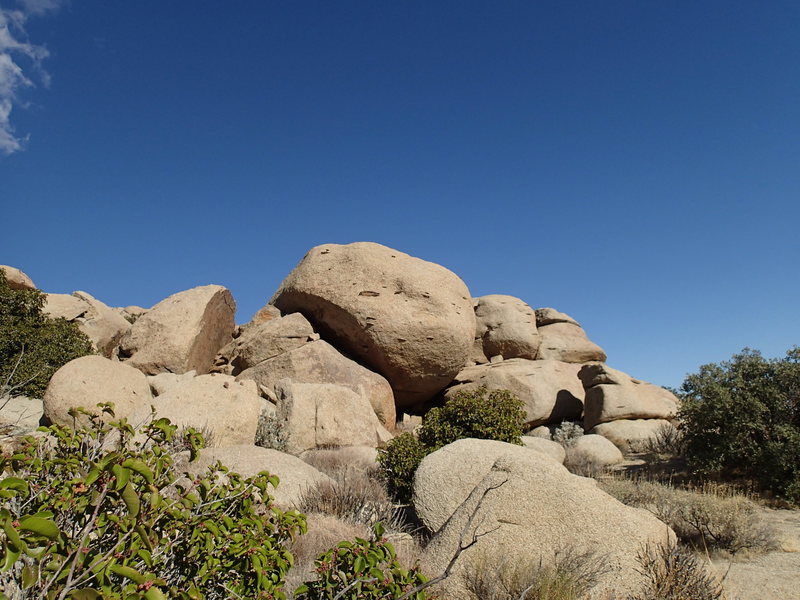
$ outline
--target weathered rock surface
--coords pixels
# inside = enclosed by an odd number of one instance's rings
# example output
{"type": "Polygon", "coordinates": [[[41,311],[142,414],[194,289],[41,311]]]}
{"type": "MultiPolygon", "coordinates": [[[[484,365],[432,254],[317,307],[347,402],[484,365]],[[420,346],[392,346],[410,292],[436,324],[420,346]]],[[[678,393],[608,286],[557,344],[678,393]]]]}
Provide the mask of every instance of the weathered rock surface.
{"type": "Polygon", "coordinates": [[[496,441],[465,439],[446,446],[426,457],[418,469],[414,484],[414,504],[418,515],[435,534],[425,551],[422,561],[432,574],[442,572],[460,544],[470,542],[475,532],[481,537],[457,558],[452,575],[446,582],[448,598],[467,598],[463,583],[465,574],[496,562],[497,558],[505,556],[530,559],[533,564],[550,564],[555,554],[570,550],[577,553],[594,552],[610,569],[592,591],[595,598],[604,597],[610,591],[637,592],[642,580],[637,571],[637,554],[645,544],[662,544],[676,538],[670,529],[646,511],[625,506],[596,487],[593,481],[571,475],[561,464],[528,449],[496,441]]]}
{"type": "Polygon", "coordinates": [[[197,375],[195,371],[190,371],[181,374],[167,373],[160,373],[156,375],[147,376],[148,383],[154,397],[161,395],[174,390],[187,383],[193,380],[197,375]]]}
{"type": "Polygon", "coordinates": [[[147,374],[152,375],[162,372],[183,373],[193,369],[199,374],[208,373],[219,350],[231,340],[234,327],[235,303],[228,289],[217,285],[207,285],[180,292],[165,299],[137,319],[120,343],[120,358],[147,374]]]}
{"type": "Polygon", "coordinates": [[[624,460],[622,453],[611,441],[600,435],[589,434],[578,437],[566,449],[566,457],[564,463],[569,468],[585,473],[591,474],[620,463],[624,460]]]}
{"type": "Polygon", "coordinates": [[[579,322],[568,315],[553,308],[545,307],[547,308],[537,308],[535,311],[537,326],[543,326],[558,323],[567,323],[580,326],[579,322]]]}
{"type": "Polygon", "coordinates": [[[165,417],[180,428],[192,427],[210,434],[206,444],[216,447],[244,445],[254,444],[260,415],[265,411],[274,412],[274,407],[259,396],[256,383],[252,381],[236,381],[234,377],[220,374],[207,374],[183,381],[168,391],[155,397],[150,404],[156,409],[157,417],[165,417]]]}
{"type": "Polygon", "coordinates": [[[6,265],[0,265],[0,270],[4,271],[7,283],[11,289],[20,290],[33,290],[37,289],[30,277],[22,271],[20,269],[6,265]]]}
{"type": "Polygon", "coordinates": [[[268,389],[273,389],[281,379],[288,379],[297,383],[320,383],[344,386],[365,397],[384,426],[393,430],[395,425],[395,404],[391,387],[386,379],[342,355],[332,346],[323,340],[317,340],[283,353],[243,371],[238,376],[239,380],[251,379],[268,389]]]}
{"type": "Polygon", "coordinates": [[[335,446],[379,446],[391,439],[391,434],[382,426],[366,398],[346,387],[339,385],[315,383],[295,383],[283,379],[276,387],[278,402],[275,416],[284,436],[286,452],[296,455],[315,448],[335,446]]]}
{"type": "Polygon", "coordinates": [[[254,325],[268,321],[280,318],[281,314],[280,310],[268,303],[256,312],[249,323],[254,325]]]}
{"type": "Polygon", "coordinates": [[[566,451],[562,445],[549,439],[545,439],[541,437],[531,436],[522,436],[521,439],[526,448],[542,453],[562,464],[564,463],[566,456],[566,451]]]}
{"type": "Polygon", "coordinates": [[[467,367],[457,374],[451,387],[446,390],[445,398],[450,400],[458,391],[472,391],[482,386],[486,386],[488,390],[508,389],[524,402],[527,415],[525,427],[531,428],[541,424],[566,420],[579,419],[583,408],[583,390],[577,375],[580,366],[553,360],[541,360],[511,359],[496,363],[467,367]]]}
{"type": "Polygon", "coordinates": [[[623,419],[669,419],[675,416],[679,407],[679,400],[668,390],[655,385],[637,380],[626,374],[601,363],[593,363],[582,367],[579,373],[585,391],[584,426],[587,432],[598,424],[623,419]]]}
{"type": "Polygon", "coordinates": [[[614,444],[623,452],[637,452],[645,450],[648,443],[655,440],[664,431],[674,430],[675,428],[669,421],[662,419],[623,419],[599,424],[592,428],[589,433],[603,436],[614,444]]]}
{"type": "Polygon", "coordinates": [[[53,318],[63,318],[68,321],[76,323],[80,329],[91,341],[95,349],[108,359],[112,357],[122,337],[131,327],[130,323],[117,311],[85,292],[77,291],[71,295],[61,294],[47,294],[43,311],[53,318]]]}
{"type": "Polygon", "coordinates": [[[43,400],[24,396],[11,396],[13,397],[3,399],[0,403],[0,424],[4,433],[10,433],[14,435],[33,431],[37,429],[41,418],[43,414],[43,400]]]}
{"type": "Polygon", "coordinates": [[[221,349],[215,360],[214,369],[227,374],[235,375],[264,361],[301,346],[318,337],[305,317],[298,312],[286,316],[249,324],[241,327],[238,336],[221,349]]]}
{"type": "Polygon", "coordinates": [[[218,448],[209,448],[201,451],[196,461],[186,464],[186,470],[193,476],[203,473],[218,461],[231,470],[245,477],[253,477],[263,470],[279,477],[281,483],[269,493],[274,497],[276,505],[285,509],[297,508],[302,492],[320,482],[333,482],[328,476],[323,474],[295,456],[271,449],[250,445],[241,445],[218,448]]]}
{"type": "Polygon", "coordinates": [[[93,412],[98,412],[97,403],[113,402],[116,419],[124,417],[132,418],[144,407],[149,407],[152,397],[147,379],[141,372],[125,364],[95,355],[91,355],[74,359],[63,366],[53,375],[44,394],[43,403],[44,416],[52,422],[70,426],[74,424],[73,418],[67,414],[71,408],[81,406],[93,412]]]}
{"type": "Polygon", "coordinates": [[[535,359],[538,351],[539,341],[536,325],[536,315],[533,309],[519,298],[506,295],[487,295],[475,299],[476,331],[476,340],[480,341],[482,352],[487,358],[500,355],[507,359],[516,358],[535,359]]]}
{"type": "Polygon", "coordinates": [[[564,362],[577,363],[585,363],[591,361],[603,361],[607,358],[605,352],[596,344],[590,341],[581,327],[569,322],[555,322],[550,324],[540,326],[538,330],[540,339],[538,358],[559,360],[564,362]]]}
{"type": "Polygon", "coordinates": [[[445,268],[375,243],[362,242],[346,245],[328,244],[312,248],[283,282],[270,302],[284,313],[302,312],[322,337],[387,378],[392,387],[398,408],[421,405],[446,386],[469,359],[475,332],[475,318],[469,291],[461,279],[445,268]]]}

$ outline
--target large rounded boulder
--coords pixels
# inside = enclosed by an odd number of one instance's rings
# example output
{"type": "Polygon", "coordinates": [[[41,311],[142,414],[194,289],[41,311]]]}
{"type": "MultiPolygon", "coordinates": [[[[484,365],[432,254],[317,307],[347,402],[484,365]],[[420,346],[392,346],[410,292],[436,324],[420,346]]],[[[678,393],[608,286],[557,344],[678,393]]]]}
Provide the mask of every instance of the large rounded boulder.
{"type": "Polygon", "coordinates": [[[674,532],[647,511],[626,506],[599,489],[592,480],[570,474],[564,467],[548,457],[523,447],[490,440],[463,439],[446,446],[427,456],[419,466],[414,481],[414,506],[421,520],[434,534],[425,551],[422,561],[431,573],[442,573],[461,548],[466,548],[454,561],[451,575],[444,583],[444,598],[471,598],[464,588],[466,578],[478,569],[497,564],[498,556],[512,564],[540,564],[548,567],[558,554],[568,552],[578,556],[594,556],[608,567],[600,574],[590,598],[609,598],[613,590],[624,597],[640,592],[643,580],[636,556],[645,548],[675,542],[674,532]]]}
{"type": "Polygon", "coordinates": [[[475,317],[469,291],[461,279],[445,268],[375,243],[360,242],[346,245],[328,244],[312,248],[283,282],[270,302],[284,313],[301,312],[320,334],[338,348],[386,377],[392,386],[398,408],[423,404],[448,384],[469,359],[475,332],[475,317]]]}

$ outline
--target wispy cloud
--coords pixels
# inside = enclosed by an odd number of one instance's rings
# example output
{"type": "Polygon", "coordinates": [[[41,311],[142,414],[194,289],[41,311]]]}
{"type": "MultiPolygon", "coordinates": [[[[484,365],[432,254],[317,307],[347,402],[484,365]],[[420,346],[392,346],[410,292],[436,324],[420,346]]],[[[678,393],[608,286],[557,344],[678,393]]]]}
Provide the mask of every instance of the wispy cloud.
{"type": "Polygon", "coordinates": [[[19,8],[7,9],[0,6],[0,153],[8,155],[21,150],[26,138],[21,139],[15,135],[11,120],[12,107],[22,104],[18,92],[24,88],[33,87],[35,84],[22,65],[27,65],[27,70],[36,73],[36,79],[46,86],[49,82],[49,75],[42,68],[42,62],[48,55],[47,49],[42,46],[28,43],[25,25],[29,17],[44,15],[57,9],[62,0],[19,0],[19,8]]]}

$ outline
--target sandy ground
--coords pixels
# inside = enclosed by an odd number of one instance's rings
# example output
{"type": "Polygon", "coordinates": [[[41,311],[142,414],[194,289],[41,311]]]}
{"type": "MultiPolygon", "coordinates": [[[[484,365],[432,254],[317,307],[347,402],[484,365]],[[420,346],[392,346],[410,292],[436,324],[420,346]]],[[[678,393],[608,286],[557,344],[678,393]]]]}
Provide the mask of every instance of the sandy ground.
{"type": "Polygon", "coordinates": [[[774,528],[780,546],[778,550],[754,557],[737,558],[733,560],[720,558],[713,559],[713,565],[719,577],[724,577],[723,584],[729,600],[800,600],[800,510],[774,510],[765,508],[762,515],[764,520],[774,528]]]}

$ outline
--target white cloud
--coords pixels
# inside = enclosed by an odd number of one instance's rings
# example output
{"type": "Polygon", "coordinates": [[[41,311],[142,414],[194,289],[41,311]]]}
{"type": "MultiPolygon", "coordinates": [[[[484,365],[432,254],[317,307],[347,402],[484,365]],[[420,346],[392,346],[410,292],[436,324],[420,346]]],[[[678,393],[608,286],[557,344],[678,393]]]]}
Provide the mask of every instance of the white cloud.
{"type": "Polygon", "coordinates": [[[41,68],[41,63],[48,55],[47,49],[42,46],[28,43],[25,24],[29,17],[42,15],[57,9],[62,0],[20,0],[21,9],[5,9],[0,6],[0,153],[11,154],[22,149],[25,138],[21,139],[15,136],[10,118],[13,106],[22,104],[18,94],[20,89],[34,86],[34,82],[27,76],[22,64],[37,73],[37,79],[47,86],[49,82],[49,75],[41,68]]]}

